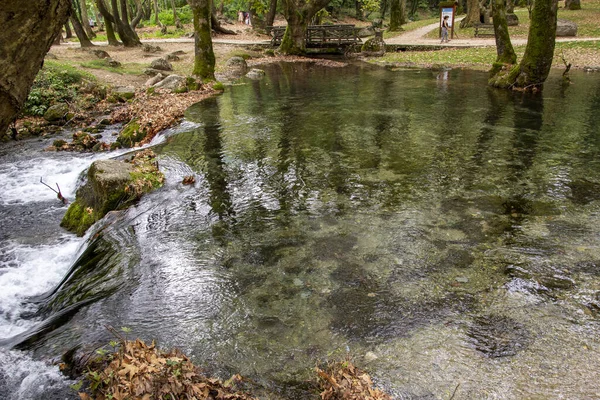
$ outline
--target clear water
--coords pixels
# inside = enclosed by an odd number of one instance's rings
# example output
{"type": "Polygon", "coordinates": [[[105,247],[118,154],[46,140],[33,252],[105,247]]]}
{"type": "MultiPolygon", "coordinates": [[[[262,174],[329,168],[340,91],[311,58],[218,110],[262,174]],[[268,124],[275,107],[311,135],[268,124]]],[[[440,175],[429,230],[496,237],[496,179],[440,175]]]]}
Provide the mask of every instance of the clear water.
{"type": "Polygon", "coordinates": [[[392,71],[365,66],[336,69],[285,63],[267,68],[267,78],[228,88],[224,95],[191,107],[187,118],[198,123],[154,146],[167,179],[166,187],[145,197],[135,208],[108,216],[111,223],[82,253],[58,288],[29,306],[39,309],[35,321],[46,321],[5,343],[29,350],[38,358],[54,356],[76,345],[91,348],[110,339],[103,325],[126,326],[137,336],[186,351],[199,365],[224,378],[235,372],[251,378],[265,398],[313,398],[311,369],[318,362],[350,356],[373,375],[377,383],[398,398],[450,398],[456,389],[455,399],[600,398],[600,327],[598,323],[600,308],[600,127],[600,77],[576,73],[573,85],[565,89],[556,76],[549,80],[542,95],[527,95],[487,89],[486,74],[466,71],[392,71]],[[197,179],[190,187],[180,183],[189,174],[197,179]]]}

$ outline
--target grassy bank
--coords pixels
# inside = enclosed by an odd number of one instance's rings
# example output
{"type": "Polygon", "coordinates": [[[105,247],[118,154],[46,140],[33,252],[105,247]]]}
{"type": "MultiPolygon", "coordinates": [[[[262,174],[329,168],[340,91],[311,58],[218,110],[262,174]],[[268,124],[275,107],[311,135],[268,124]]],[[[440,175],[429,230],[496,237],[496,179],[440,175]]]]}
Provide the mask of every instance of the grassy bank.
{"type": "MultiPolygon", "coordinates": [[[[412,51],[389,53],[382,57],[369,60],[375,64],[395,64],[418,67],[443,66],[484,70],[489,70],[496,57],[496,47],[486,47],[484,48],[451,48],[435,51],[412,51]]],[[[557,43],[553,63],[553,68],[564,68],[561,55],[577,69],[587,66],[600,66],[600,41],[584,41],[582,42],[573,42],[557,43]]],[[[515,46],[515,50],[519,59],[523,56],[525,50],[524,46],[515,46]]]]}

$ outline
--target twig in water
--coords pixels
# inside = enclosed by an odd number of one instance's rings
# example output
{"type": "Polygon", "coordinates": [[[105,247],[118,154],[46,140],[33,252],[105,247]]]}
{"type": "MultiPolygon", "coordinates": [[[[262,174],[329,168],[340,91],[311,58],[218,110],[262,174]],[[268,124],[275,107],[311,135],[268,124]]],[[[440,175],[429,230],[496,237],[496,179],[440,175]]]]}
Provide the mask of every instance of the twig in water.
{"type": "Polygon", "coordinates": [[[69,201],[62,195],[61,190],[57,182],[56,185],[58,189],[58,191],[53,188],[44,182],[42,176],[40,179],[40,183],[41,183],[57,194],[57,198],[65,205],[69,203],[69,201]]]}

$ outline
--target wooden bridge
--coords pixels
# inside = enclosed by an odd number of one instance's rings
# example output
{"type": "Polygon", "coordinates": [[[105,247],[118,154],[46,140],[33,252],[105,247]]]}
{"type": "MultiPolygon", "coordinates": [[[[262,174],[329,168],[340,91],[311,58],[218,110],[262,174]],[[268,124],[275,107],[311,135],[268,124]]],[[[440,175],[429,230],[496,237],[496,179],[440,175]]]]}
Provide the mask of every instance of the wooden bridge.
{"type": "MultiPolygon", "coordinates": [[[[307,48],[332,48],[344,47],[361,42],[361,40],[357,35],[357,30],[354,25],[311,25],[307,27],[306,38],[306,44],[307,48]]],[[[274,46],[279,46],[283,38],[286,28],[285,26],[269,27],[272,36],[271,43],[274,46]]]]}

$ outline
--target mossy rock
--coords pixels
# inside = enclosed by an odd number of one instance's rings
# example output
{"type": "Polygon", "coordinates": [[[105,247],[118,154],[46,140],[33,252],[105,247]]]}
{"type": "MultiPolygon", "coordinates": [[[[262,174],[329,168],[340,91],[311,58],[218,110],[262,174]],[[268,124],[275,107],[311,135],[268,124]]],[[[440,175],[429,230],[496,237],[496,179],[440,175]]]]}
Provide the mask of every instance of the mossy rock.
{"type": "Polygon", "coordinates": [[[69,111],[68,105],[61,103],[62,104],[57,104],[50,107],[47,110],[44,114],[44,118],[46,121],[53,122],[59,121],[64,119],[69,111]]]}
{"type": "Polygon", "coordinates": [[[120,132],[116,141],[120,147],[129,148],[133,147],[137,143],[144,139],[146,135],[145,129],[142,129],[138,121],[134,119],[123,128],[121,132],[120,132]]]}
{"type": "Polygon", "coordinates": [[[136,155],[131,163],[114,160],[102,160],[93,162],[87,173],[87,183],[77,190],[76,199],[70,206],[61,222],[61,226],[81,236],[97,221],[104,217],[110,211],[128,208],[143,195],[161,186],[164,182],[164,175],[159,171],[153,151],[145,150],[136,155]]]}

